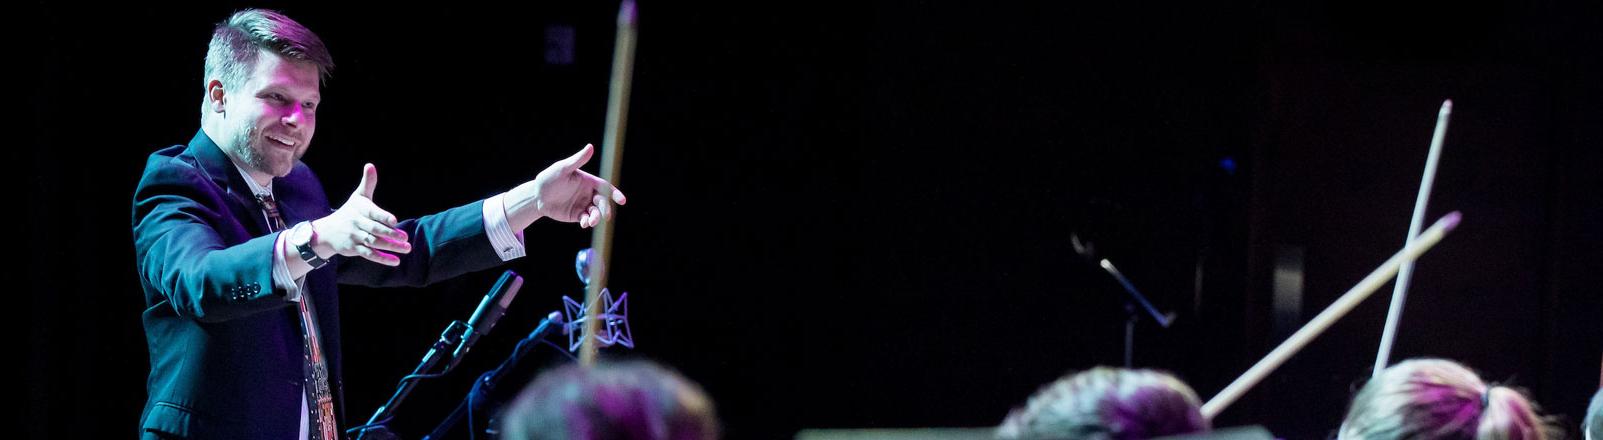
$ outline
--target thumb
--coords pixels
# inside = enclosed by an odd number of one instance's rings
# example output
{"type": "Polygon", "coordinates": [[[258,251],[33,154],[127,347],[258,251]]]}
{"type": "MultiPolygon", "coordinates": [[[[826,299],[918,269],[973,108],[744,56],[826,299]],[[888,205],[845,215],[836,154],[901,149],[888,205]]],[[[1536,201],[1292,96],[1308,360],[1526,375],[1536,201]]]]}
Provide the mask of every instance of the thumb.
{"type": "Polygon", "coordinates": [[[558,162],[562,169],[569,171],[577,169],[587,163],[593,155],[594,149],[593,144],[586,144],[581,150],[574,155],[562,160],[558,162]]]}
{"type": "Polygon", "coordinates": [[[378,178],[376,166],[368,162],[364,167],[363,175],[355,194],[359,195],[372,200],[378,178]]]}

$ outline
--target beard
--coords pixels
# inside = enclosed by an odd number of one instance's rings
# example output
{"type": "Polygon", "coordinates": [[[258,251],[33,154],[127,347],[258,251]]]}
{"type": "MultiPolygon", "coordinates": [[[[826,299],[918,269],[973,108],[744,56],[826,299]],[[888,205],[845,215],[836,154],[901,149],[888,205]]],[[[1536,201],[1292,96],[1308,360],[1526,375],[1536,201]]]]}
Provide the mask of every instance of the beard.
{"type": "Polygon", "coordinates": [[[293,153],[288,154],[276,145],[269,145],[270,140],[263,136],[259,127],[253,124],[246,124],[236,131],[236,136],[231,147],[239,158],[249,169],[278,177],[285,177],[291,170],[295,162],[301,158],[306,150],[308,140],[302,140],[293,153]]]}

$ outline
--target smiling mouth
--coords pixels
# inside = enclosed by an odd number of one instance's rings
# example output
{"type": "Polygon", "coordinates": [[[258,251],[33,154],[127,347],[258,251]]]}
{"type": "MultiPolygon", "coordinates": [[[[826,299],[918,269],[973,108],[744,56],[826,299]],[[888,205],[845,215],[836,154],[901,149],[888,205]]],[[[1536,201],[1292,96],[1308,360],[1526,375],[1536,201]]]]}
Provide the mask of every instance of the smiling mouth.
{"type": "Polygon", "coordinates": [[[273,143],[281,147],[291,149],[295,148],[298,144],[298,142],[286,137],[269,134],[264,135],[264,137],[273,143]]]}

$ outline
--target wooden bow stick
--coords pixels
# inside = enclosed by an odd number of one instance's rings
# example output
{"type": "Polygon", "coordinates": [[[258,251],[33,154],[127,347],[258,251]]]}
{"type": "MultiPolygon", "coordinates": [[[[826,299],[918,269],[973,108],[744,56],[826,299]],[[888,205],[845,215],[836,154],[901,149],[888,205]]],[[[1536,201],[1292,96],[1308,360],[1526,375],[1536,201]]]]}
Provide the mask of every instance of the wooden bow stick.
{"type": "MultiPolygon", "coordinates": [[[[635,44],[636,20],[634,0],[623,0],[618,17],[614,59],[602,149],[601,178],[613,185],[618,185],[631,83],[635,44]]],[[[580,353],[580,364],[584,366],[594,366],[597,351],[595,335],[601,325],[602,305],[599,300],[601,291],[606,285],[610,259],[612,235],[612,222],[606,218],[595,226],[592,236],[592,246],[595,259],[590,266],[589,281],[585,296],[586,318],[582,332],[583,338],[580,353]]],[[[610,194],[604,194],[604,203],[612,203],[610,194]]],[[[603,192],[610,192],[610,188],[602,188],[603,192]]]]}
{"type": "Polygon", "coordinates": [[[1340,297],[1323,311],[1206,403],[1200,411],[1211,420],[1241,396],[1356,306],[1385,284],[1399,269],[1403,264],[1413,261],[1436,244],[1460,222],[1461,214],[1455,211],[1445,216],[1340,297]]]}
{"type": "MultiPolygon", "coordinates": [[[[1445,100],[1441,105],[1426,162],[1425,168],[1405,244],[1413,242],[1420,232],[1433,183],[1439,159],[1444,142],[1452,107],[1452,100],[1445,100]]],[[[1388,364],[1396,333],[1405,301],[1413,270],[1413,262],[1408,262],[1399,269],[1387,317],[1371,377],[1377,377],[1388,364]]]]}

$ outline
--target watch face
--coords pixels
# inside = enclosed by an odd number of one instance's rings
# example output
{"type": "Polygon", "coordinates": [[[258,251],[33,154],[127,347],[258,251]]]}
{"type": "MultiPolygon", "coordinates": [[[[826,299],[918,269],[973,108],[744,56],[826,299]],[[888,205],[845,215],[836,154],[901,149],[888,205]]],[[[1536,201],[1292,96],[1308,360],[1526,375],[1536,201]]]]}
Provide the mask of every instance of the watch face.
{"type": "Polygon", "coordinates": [[[290,239],[290,243],[295,247],[301,258],[315,269],[327,262],[325,260],[317,256],[310,243],[313,234],[310,226],[304,226],[293,229],[290,239]]]}
{"type": "Polygon", "coordinates": [[[298,248],[304,247],[308,245],[312,236],[312,229],[308,226],[300,226],[292,229],[289,239],[291,244],[298,248]]]}

